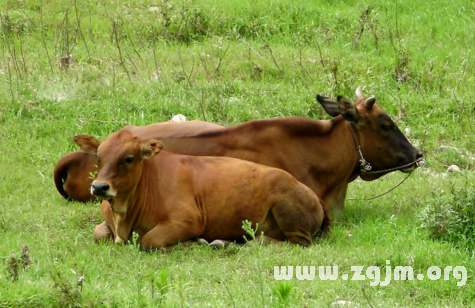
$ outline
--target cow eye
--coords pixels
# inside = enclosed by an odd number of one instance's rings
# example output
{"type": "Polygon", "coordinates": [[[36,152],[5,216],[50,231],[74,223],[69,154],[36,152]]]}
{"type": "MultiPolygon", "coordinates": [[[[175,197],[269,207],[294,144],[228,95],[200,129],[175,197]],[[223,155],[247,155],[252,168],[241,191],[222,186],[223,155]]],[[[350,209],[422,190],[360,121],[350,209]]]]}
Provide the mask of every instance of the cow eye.
{"type": "Polygon", "coordinates": [[[132,155],[128,156],[125,160],[125,162],[129,163],[133,162],[134,157],[132,155]]]}
{"type": "Polygon", "coordinates": [[[392,129],[391,125],[387,124],[384,124],[381,126],[383,130],[388,131],[390,131],[392,129]]]}

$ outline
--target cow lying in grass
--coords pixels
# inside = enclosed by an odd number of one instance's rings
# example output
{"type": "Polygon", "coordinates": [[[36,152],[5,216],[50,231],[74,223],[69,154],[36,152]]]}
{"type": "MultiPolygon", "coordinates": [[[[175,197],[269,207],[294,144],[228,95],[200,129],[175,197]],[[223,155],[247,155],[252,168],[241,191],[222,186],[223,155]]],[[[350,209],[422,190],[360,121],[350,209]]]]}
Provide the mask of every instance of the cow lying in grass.
{"type": "MultiPolygon", "coordinates": [[[[224,156],[242,159],[285,170],[314,191],[337,214],[343,211],[348,185],[359,176],[364,180],[371,181],[393,171],[412,172],[417,166],[416,161],[422,159],[423,154],[412,146],[393,121],[376,102],[374,97],[366,98],[359,87],[355,93],[358,98],[356,103],[341,96],[334,100],[317,95],[317,101],[333,119],[327,120],[313,120],[300,117],[290,117],[250,121],[236,126],[209,131],[188,137],[159,137],[164,145],[164,150],[180,154],[202,156],[224,156]],[[364,168],[371,166],[372,170],[366,173],[362,172],[362,161],[364,157],[364,168]]],[[[89,164],[89,170],[95,171],[94,164],[89,164]]],[[[85,191],[84,185],[81,189],[85,191]]]]}
{"type": "Polygon", "coordinates": [[[102,143],[91,135],[78,135],[73,139],[83,150],[96,156],[99,162],[97,178],[92,182],[91,193],[103,201],[101,208],[104,222],[96,227],[94,234],[95,241],[112,239],[118,244],[131,239],[132,232],[137,232],[140,245],[148,249],[158,249],[197,238],[209,241],[217,239],[228,240],[242,240],[244,233],[241,222],[248,220],[259,224],[258,235],[262,232],[272,241],[280,241],[287,240],[291,243],[307,246],[312,243],[312,238],[320,229],[327,232],[330,222],[327,210],[313,191],[286,172],[282,170],[232,158],[218,157],[201,157],[187,156],[161,151],[163,144],[153,139],[145,142],[125,128],[107,137],[102,143]]]}

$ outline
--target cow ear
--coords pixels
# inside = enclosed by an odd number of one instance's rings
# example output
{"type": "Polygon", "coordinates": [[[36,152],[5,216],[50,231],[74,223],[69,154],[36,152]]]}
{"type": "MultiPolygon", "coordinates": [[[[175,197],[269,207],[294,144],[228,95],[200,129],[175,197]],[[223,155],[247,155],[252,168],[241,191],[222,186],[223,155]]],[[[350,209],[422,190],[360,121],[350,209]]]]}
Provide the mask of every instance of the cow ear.
{"type": "Polygon", "coordinates": [[[163,147],[163,145],[160,141],[152,139],[145,143],[142,147],[141,153],[143,159],[151,159],[161,151],[163,147]]]}
{"type": "Polygon", "coordinates": [[[84,134],[78,134],[80,135],[76,135],[73,139],[75,143],[79,146],[86,152],[90,154],[95,155],[97,154],[97,150],[101,142],[101,141],[90,135],[84,134]]]}
{"type": "Polygon", "coordinates": [[[338,96],[337,101],[338,101],[338,105],[340,112],[344,118],[348,121],[354,122],[358,122],[361,117],[354,103],[350,100],[342,96],[338,96]]]}
{"type": "Polygon", "coordinates": [[[337,102],[326,97],[319,95],[316,96],[317,101],[321,104],[324,109],[330,116],[335,117],[341,114],[337,102]]]}

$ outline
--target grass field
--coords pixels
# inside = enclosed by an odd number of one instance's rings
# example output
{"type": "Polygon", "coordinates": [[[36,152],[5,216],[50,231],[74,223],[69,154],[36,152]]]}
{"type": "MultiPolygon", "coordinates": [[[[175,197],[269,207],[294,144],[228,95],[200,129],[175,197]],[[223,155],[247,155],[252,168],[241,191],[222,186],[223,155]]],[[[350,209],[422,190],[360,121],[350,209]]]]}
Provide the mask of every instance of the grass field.
{"type": "MultiPolygon", "coordinates": [[[[473,87],[474,83],[475,5],[472,1],[370,1],[210,0],[110,1],[6,0],[0,2],[0,98],[0,307],[160,307],[328,307],[338,300],[352,301],[363,307],[467,307],[475,305],[475,232],[475,149],[473,87]],[[176,113],[229,126],[256,119],[297,115],[315,119],[329,118],[315,102],[316,93],[335,98],[339,94],[351,97],[359,84],[367,96],[373,96],[426,157],[426,166],[415,171],[406,182],[389,194],[373,201],[347,200],[344,214],[334,226],[330,236],[307,249],[287,245],[259,247],[234,246],[218,252],[204,247],[185,248],[166,253],[145,253],[133,245],[93,244],[92,232],[102,218],[97,204],[68,203],[57,193],[52,180],[53,165],[65,154],[78,148],[71,142],[74,135],[85,132],[102,138],[127,124],[144,125],[168,120],[176,113]],[[363,281],[352,280],[351,266],[378,267],[385,278],[388,259],[391,266],[411,266],[425,280],[393,281],[387,286],[372,286],[370,278],[363,281]],[[340,266],[338,280],[274,280],[274,266],[340,266]],[[458,278],[429,280],[426,274],[428,267],[465,266],[468,278],[464,286],[457,286],[458,278]],[[463,171],[448,174],[444,171],[454,163],[463,171]],[[28,244],[29,260],[22,256],[22,245],[28,244]],[[453,147],[440,152],[440,146],[453,147]],[[348,273],[350,280],[339,278],[348,273]]],[[[395,172],[371,183],[358,180],[349,185],[348,198],[370,197],[392,188],[405,176],[395,172]]]]}

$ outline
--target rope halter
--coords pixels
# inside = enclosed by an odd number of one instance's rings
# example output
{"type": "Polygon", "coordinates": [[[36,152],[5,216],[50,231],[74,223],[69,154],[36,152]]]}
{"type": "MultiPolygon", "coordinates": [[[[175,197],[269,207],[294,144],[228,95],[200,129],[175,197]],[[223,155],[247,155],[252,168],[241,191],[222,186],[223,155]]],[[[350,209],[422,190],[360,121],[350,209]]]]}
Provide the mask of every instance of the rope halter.
{"type": "Polygon", "coordinates": [[[393,168],[387,169],[382,170],[372,171],[372,167],[370,163],[364,159],[361,149],[361,148],[356,138],[356,136],[351,125],[351,123],[348,123],[351,132],[354,139],[356,145],[356,149],[357,149],[360,156],[359,162],[360,166],[360,171],[361,175],[366,175],[384,173],[403,169],[407,167],[411,166],[415,164],[418,167],[422,166],[426,163],[423,157],[421,157],[410,163],[393,168]]]}

